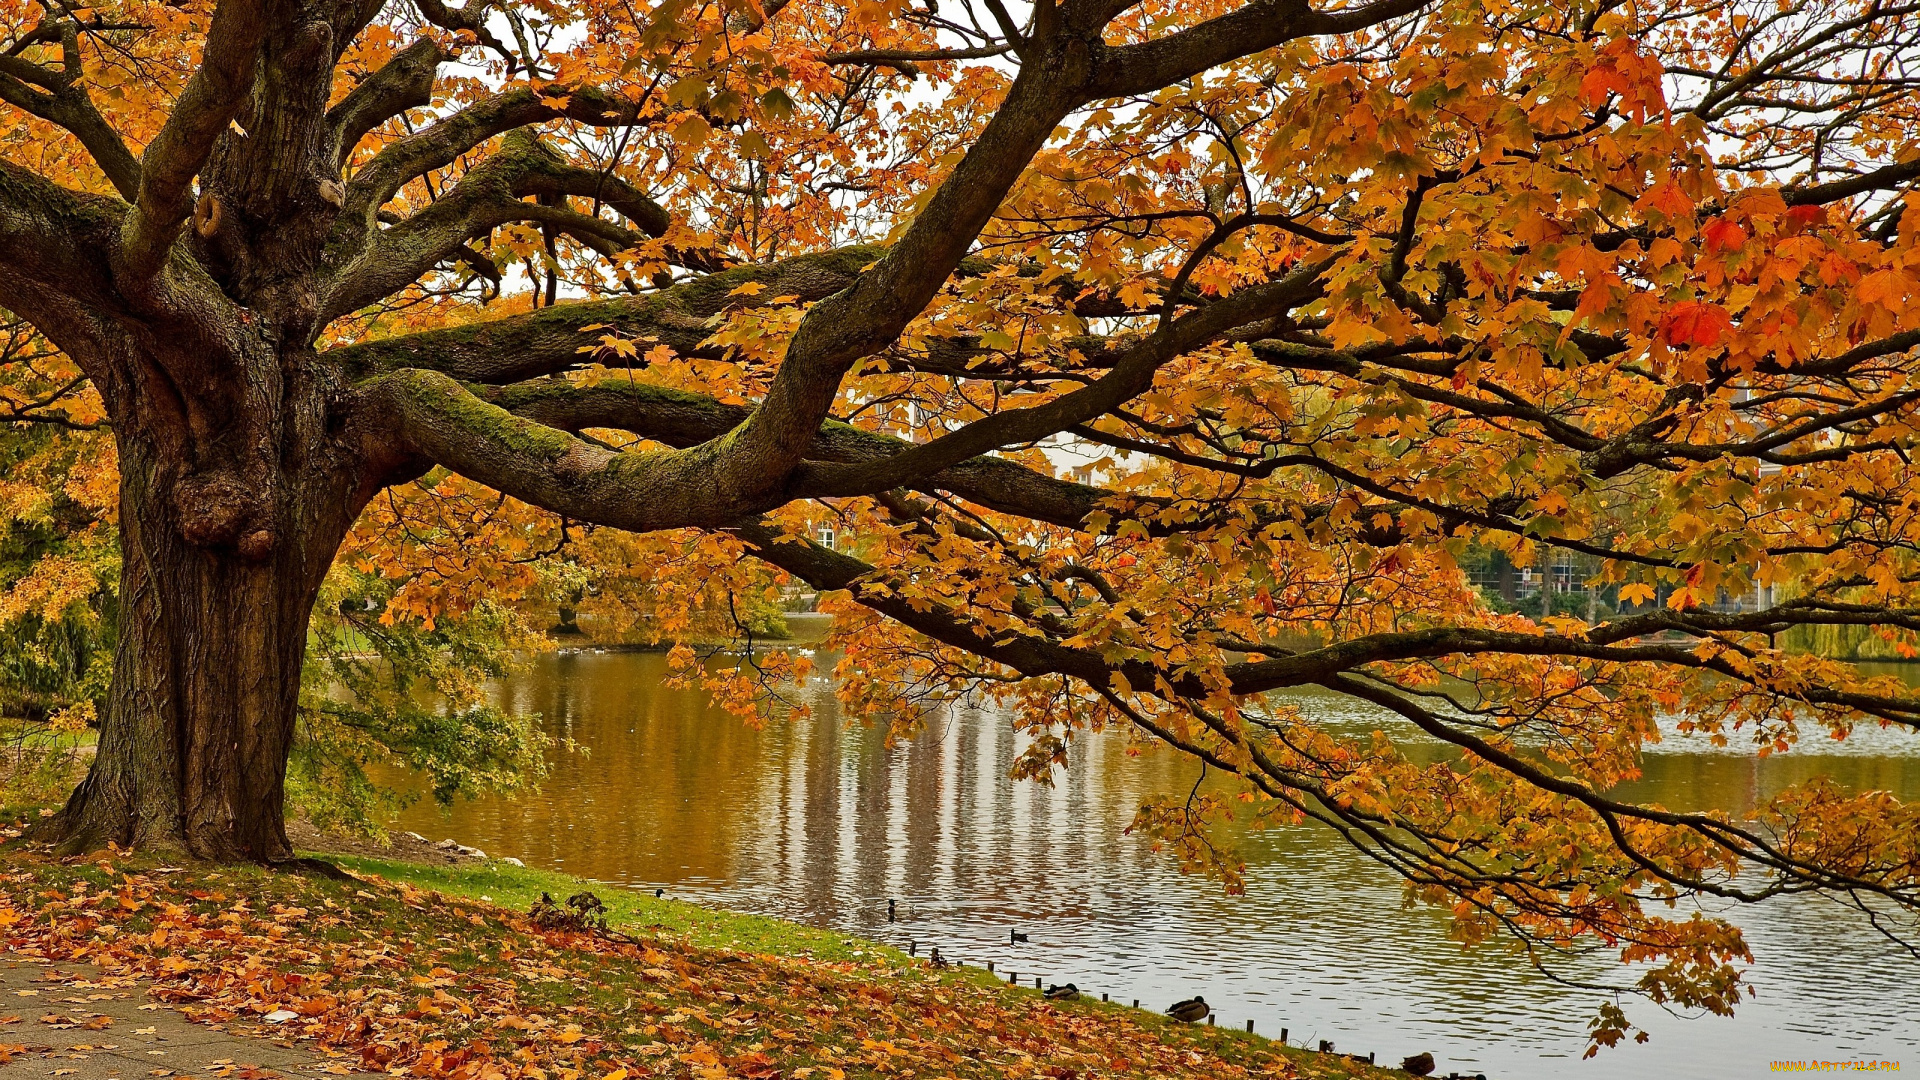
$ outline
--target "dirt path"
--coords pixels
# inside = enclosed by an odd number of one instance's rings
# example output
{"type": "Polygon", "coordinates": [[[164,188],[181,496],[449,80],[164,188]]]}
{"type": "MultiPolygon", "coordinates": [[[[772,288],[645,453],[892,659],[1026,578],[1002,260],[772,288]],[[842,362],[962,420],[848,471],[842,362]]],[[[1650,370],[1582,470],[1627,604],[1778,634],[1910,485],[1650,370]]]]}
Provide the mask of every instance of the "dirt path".
{"type": "Polygon", "coordinates": [[[271,1023],[232,1023],[218,1026],[193,1023],[173,1007],[149,998],[144,980],[106,976],[89,964],[53,963],[0,952],[0,1076],[60,1077],[69,1080],[203,1080],[210,1077],[261,1080],[358,1072],[348,1059],[329,1059],[316,1047],[280,1037],[271,1023]]]}

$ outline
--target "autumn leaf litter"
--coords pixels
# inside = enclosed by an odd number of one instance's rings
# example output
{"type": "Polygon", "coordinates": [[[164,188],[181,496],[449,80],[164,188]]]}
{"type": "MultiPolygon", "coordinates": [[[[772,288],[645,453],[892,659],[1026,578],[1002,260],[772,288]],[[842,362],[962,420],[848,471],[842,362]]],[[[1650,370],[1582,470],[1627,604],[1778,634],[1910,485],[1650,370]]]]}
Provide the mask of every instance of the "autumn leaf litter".
{"type": "MultiPolygon", "coordinates": [[[[22,957],[97,964],[104,978],[151,980],[150,995],[197,1021],[239,1033],[298,1042],[349,1070],[463,1080],[631,1080],[648,1077],[844,1080],[848,1077],[992,1077],[1097,1080],[1104,1077],[1284,1078],[1388,1075],[1342,1059],[1308,1054],[1227,1032],[1174,1025],[1148,1013],[1092,1004],[1061,1004],[993,984],[976,973],[939,973],[903,959],[835,960],[698,948],[668,932],[571,928],[500,907],[372,877],[335,882],[244,868],[166,868],[141,860],[64,861],[16,853],[0,869],[0,943],[22,957]]],[[[0,1057],[23,1050],[0,1035],[0,1057]]]]}

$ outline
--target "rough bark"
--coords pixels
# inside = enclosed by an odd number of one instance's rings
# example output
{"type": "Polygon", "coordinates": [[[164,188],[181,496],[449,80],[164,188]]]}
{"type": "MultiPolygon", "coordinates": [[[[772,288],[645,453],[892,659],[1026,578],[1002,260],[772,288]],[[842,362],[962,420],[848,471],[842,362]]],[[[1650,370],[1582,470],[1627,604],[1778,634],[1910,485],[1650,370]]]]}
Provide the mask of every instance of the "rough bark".
{"type": "Polygon", "coordinates": [[[197,470],[168,448],[173,440],[128,422],[118,428],[122,517],[121,636],[94,766],[60,814],[43,825],[39,835],[71,851],[117,845],[170,850],[206,859],[275,862],[291,857],[283,823],[284,775],[292,738],[308,622],[315,594],[348,527],[365,499],[364,460],[351,444],[352,430],[330,433],[328,419],[338,406],[321,386],[294,386],[245,426],[271,434],[273,451],[262,469],[242,470],[206,455],[197,470]]]}

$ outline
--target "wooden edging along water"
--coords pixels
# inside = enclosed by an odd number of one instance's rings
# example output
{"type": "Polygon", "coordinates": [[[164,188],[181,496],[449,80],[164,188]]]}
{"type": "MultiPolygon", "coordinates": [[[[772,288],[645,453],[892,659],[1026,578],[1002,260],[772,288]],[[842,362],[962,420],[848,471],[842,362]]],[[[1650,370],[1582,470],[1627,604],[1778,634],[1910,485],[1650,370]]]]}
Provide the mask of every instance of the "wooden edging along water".
{"type": "MultiPolygon", "coordinates": [[[[937,968],[951,967],[957,969],[968,967],[969,959],[946,959],[937,946],[933,946],[929,954],[932,965],[937,968]]],[[[1376,1053],[1370,1051],[1363,1057],[1355,1052],[1339,1055],[1372,1066],[1376,1064],[1376,1053]]],[[[1006,983],[1009,988],[1021,988],[1021,972],[1008,970],[1006,983]]],[[[1317,1052],[1325,1054],[1336,1054],[1332,1040],[1319,1040],[1317,1052]]],[[[1290,1045],[1290,1028],[1283,1026],[1276,1041],[1283,1046],[1290,1045]]],[[[907,950],[910,957],[917,958],[919,941],[910,938],[907,950]]],[[[986,961],[977,965],[990,974],[996,974],[996,961],[986,961]]],[[[1033,989],[1040,990],[1044,988],[1045,976],[1035,975],[1033,979],[1033,989]]],[[[1208,1027],[1216,1026],[1217,1013],[1209,1011],[1204,1019],[1208,1027]]],[[[1255,1020],[1248,1017],[1245,1021],[1245,1033],[1255,1034],[1255,1020]]],[[[1104,1004],[1116,1004],[1110,1000],[1110,992],[1102,992],[1099,1000],[1104,1004]]],[[[1141,999],[1131,999],[1131,1009],[1141,1009],[1141,999]]],[[[1092,992],[1082,991],[1075,994],[1075,999],[1092,992]]]]}

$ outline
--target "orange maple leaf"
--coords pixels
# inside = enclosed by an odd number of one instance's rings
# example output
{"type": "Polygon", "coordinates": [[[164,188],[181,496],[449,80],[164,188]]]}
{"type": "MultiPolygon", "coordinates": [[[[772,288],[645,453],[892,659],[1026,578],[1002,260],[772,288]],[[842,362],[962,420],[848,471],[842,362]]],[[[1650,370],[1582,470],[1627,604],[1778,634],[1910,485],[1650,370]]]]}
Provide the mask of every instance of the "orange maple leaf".
{"type": "Polygon", "coordinates": [[[1658,211],[1670,219],[1677,219],[1692,215],[1695,206],[1694,202],[1680,187],[1674,179],[1668,178],[1660,182],[1647,192],[1636,204],[1638,209],[1658,211]]]}

